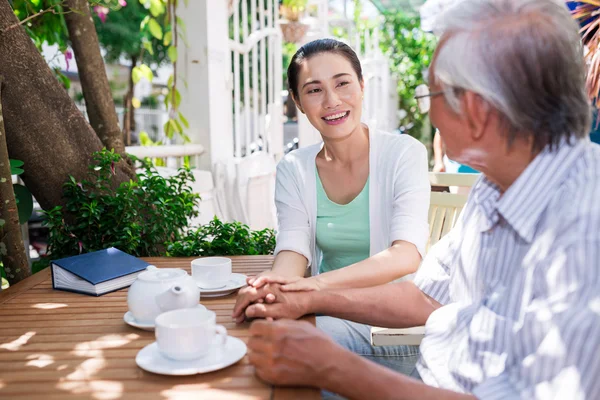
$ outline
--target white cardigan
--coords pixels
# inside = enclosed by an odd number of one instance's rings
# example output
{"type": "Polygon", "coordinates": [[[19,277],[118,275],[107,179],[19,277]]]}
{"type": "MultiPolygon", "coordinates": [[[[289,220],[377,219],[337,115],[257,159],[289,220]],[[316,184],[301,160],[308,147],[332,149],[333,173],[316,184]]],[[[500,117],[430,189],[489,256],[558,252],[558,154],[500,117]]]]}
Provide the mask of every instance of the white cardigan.
{"type": "MultiPolygon", "coordinates": [[[[390,247],[394,241],[401,240],[413,243],[423,257],[429,234],[427,218],[430,200],[430,186],[428,178],[427,150],[420,142],[408,135],[370,131],[369,168],[370,183],[369,192],[370,242],[370,256],[376,254],[390,247]]],[[[314,145],[291,152],[280,161],[277,167],[275,201],[277,210],[278,228],[275,255],[284,250],[293,251],[305,256],[308,260],[312,275],[318,275],[321,253],[316,244],[316,157],[324,143],[314,145]]]]}

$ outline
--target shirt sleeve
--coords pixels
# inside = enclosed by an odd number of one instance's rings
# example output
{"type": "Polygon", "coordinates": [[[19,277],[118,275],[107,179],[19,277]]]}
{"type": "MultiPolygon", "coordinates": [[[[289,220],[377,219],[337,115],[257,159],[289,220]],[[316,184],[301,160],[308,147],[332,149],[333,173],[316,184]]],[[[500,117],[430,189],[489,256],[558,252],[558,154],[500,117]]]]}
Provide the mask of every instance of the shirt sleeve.
{"type": "Polygon", "coordinates": [[[427,151],[421,143],[416,142],[407,149],[398,161],[399,164],[395,170],[394,196],[391,222],[390,237],[391,242],[401,240],[414,244],[423,258],[425,257],[426,247],[429,235],[428,216],[431,189],[428,176],[428,170],[427,151]]]}
{"type": "Polygon", "coordinates": [[[485,380],[473,390],[473,394],[480,399],[501,399],[516,398],[539,399],[595,399],[600,397],[600,323],[600,239],[592,240],[580,237],[565,240],[572,243],[565,246],[561,242],[558,249],[547,249],[548,256],[542,258],[527,275],[528,283],[524,288],[531,288],[530,299],[524,306],[523,317],[503,333],[502,337],[510,342],[505,369],[498,376],[485,380]]]}
{"type": "Polygon", "coordinates": [[[303,203],[299,187],[293,173],[294,164],[284,159],[277,166],[275,193],[275,201],[278,225],[276,242],[275,255],[282,251],[293,251],[306,257],[308,261],[307,267],[310,267],[312,262],[311,245],[311,237],[309,219],[305,204],[303,203]]]}

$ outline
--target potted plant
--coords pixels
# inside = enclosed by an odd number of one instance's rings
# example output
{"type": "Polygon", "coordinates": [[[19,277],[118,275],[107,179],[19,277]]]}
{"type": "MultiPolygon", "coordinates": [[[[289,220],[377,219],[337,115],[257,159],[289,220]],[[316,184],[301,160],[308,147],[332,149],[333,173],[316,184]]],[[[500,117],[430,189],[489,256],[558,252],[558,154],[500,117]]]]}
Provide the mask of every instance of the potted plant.
{"type": "Polygon", "coordinates": [[[288,42],[297,43],[303,38],[307,31],[309,26],[299,21],[306,8],[307,0],[283,0],[282,4],[280,8],[280,13],[284,19],[281,23],[280,23],[284,39],[288,42]]]}
{"type": "Polygon", "coordinates": [[[587,82],[588,95],[593,101],[595,108],[600,108],[600,33],[598,28],[600,23],[600,6],[596,1],[590,0],[583,0],[581,1],[568,1],[567,5],[571,10],[573,17],[579,22],[581,29],[582,41],[586,49],[586,60],[588,65],[587,82]]]}

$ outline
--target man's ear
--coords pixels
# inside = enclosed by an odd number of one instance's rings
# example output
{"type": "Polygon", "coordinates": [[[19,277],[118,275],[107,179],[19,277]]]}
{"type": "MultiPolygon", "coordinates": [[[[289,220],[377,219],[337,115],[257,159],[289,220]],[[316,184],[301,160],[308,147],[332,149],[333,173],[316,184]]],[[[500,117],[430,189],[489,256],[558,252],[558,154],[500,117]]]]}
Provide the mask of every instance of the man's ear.
{"type": "Polygon", "coordinates": [[[469,128],[470,133],[473,140],[479,140],[483,136],[484,132],[490,121],[492,110],[491,105],[479,95],[469,91],[465,91],[462,97],[463,114],[469,128]]]}
{"type": "Polygon", "coordinates": [[[296,98],[292,92],[290,92],[290,96],[291,95],[294,102],[296,106],[300,111],[300,112],[304,114],[304,112],[299,100],[296,98]]]}

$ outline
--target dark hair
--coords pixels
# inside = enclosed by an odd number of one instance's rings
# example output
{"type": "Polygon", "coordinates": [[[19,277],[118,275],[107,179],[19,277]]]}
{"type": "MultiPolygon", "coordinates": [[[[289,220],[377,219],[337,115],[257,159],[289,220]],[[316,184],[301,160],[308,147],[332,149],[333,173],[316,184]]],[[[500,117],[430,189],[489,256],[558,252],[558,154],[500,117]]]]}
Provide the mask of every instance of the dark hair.
{"type": "Polygon", "coordinates": [[[299,68],[305,60],[322,53],[331,53],[343,56],[349,61],[359,80],[363,80],[361,65],[357,55],[351,47],[340,41],[333,39],[317,39],[302,46],[293,56],[287,71],[288,81],[288,87],[295,99],[298,99],[298,84],[299,68]]]}

